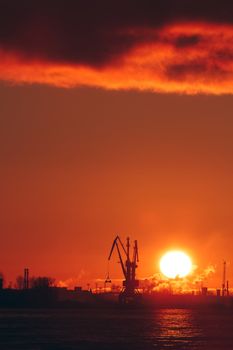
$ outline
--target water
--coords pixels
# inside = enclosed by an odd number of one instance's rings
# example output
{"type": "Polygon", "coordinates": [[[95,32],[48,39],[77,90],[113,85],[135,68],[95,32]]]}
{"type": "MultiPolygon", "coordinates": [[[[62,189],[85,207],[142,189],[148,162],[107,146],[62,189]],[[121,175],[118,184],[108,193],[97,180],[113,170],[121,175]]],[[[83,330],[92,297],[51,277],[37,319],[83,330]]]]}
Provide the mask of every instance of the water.
{"type": "Polygon", "coordinates": [[[0,310],[0,350],[7,350],[83,350],[93,350],[99,349],[103,350],[140,349],[144,350],[157,349],[214,349],[233,349],[233,313],[229,310],[204,310],[182,309],[134,310],[87,309],[61,310],[0,310]]]}

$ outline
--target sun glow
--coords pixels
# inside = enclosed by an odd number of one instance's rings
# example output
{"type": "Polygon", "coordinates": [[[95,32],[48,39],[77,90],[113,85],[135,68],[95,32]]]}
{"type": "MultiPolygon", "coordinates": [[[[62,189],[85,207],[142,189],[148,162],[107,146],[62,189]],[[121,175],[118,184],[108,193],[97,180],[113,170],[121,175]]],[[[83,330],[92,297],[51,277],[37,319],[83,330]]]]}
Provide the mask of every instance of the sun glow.
{"type": "Polygon", "coordinates": [[[164,276],[168,277],[173,279],[177,277],[181,278],[186,276],[191,272],[192,268],[192,263],[190,258],[188,255],[181,251],[171,251],[169,252],[168,252],[161,258],[160,263],[160,269],[164,276]]]}

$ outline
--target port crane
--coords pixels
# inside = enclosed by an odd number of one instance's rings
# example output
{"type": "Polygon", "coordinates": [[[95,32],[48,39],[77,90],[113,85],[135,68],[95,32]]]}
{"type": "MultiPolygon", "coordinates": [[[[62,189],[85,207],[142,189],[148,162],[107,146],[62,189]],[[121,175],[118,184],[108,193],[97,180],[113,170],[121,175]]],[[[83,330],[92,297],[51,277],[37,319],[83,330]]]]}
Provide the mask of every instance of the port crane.
{"type": "MultiPolygon", "coordinates": [[[[139,282],[136,278],[136,268],[138,267],[137,263],[139,262],[138,247],[137,240],[134,241],[132,260],[130,257],[130,238],[128,237],[126,241],[126,247],[117,235],[113,242],[108,259],[109,262],[115,249],[118,253],[119,261],[123,274],[124,278],[122,291],[119,296],[119,301],[122,303],[127,303],[133,301],[139,297],[138,290],[139,282]]],[[[109,280],[109,273],[107,278],[109,280]]]]}

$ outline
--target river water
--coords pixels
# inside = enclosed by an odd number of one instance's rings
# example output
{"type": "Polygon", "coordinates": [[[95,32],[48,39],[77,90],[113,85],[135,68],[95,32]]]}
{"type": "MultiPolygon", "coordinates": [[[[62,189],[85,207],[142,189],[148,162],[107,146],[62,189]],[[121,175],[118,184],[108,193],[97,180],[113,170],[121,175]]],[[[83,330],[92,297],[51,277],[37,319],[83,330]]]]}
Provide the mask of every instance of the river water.
{"type": "Polygon", "coordinates": [[[155,310],[115,309],[65,309],[53,310],[0,310],[0,350],[7,350],[86,350],[104,350],[139,349],[143,350],[158,349],[208,349],[212,350],[233,349],[233,313],[229,310],[206,310],[184,309],[159,309],[155,310]]]}

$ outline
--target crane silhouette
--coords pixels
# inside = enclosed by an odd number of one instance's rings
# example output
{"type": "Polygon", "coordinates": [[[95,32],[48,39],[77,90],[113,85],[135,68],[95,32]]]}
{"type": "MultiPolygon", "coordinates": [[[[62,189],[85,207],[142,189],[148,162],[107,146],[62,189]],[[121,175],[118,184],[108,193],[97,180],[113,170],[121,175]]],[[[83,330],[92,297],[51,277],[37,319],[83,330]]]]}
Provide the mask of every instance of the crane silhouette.
{"type": "MultiPolygon", "coordinates": [[[[137,240],[134,241],[132,260],[130,257],[130,239],[128,236],[125,247],[119,236],[116,236],[113,242],[108,259],[109,262],[115,249],[117,251],[119,259],[124,278],[122,291],[119,296],[119,301],[122,303],[127,303],[133,300],[133,301],[137,299],[140,295],[138,291],[139,282],[136,278],[136,269],[138,266],[137,264],[139,261],[137,240]]],[[[109,281],[109,272],[107,278],[109,281]]]]}

